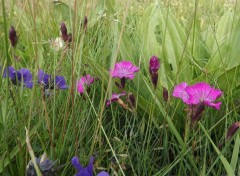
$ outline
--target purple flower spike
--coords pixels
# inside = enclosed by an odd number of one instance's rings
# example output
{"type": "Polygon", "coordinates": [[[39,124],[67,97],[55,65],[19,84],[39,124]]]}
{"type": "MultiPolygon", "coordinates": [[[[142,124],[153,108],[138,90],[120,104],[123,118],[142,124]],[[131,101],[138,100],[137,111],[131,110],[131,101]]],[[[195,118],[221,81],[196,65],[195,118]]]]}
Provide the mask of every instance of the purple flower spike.
{"type": "Polygon", "coordinates": [[[24,68],[21,69],[17,71],[11,66],[7,67],[8,68],[4,70],[3,78],[7,78],[7,74],[8,76],[11,80],[14,85],[20,85],[22,82],[24,86],[31,89],[33,87],[32,76],[31,72],[28,69],[24,68]]]}
{"type": "Polygon", "coordinates": [[[93,76],[92,78],[89,74],[81,78],[77,81],[77,89],[80,94],[83,94],[85,90],[85,88],[86,88],[93,84],[94,80],[93,76]]]}
{"type": "Polygon", "coordinates": [[[186,87],[186,91],[189,96],[188,103],[191,104],[195,104],[193,105],[200,103],[200,102],[204,102],[205,105],[213,107],[218,110],[220,109],[221,102],[214,103],[215,100],[221,96],[222,96],[222,92],[218,89],[216,89],[212,88],[209,84],[202,82],[201,82],[194,85],[186,87]]]}
{"type": "Polygon", "coordinates": [[[139,71],[139,68],[136,66],[131,63],[133,62],[127,61],[122,61],[117,63],[116,62],[114,69],[109,71],[111,75],[114,79],[116,77],[121,79],[122,78],[127,78],[132,80],[134,77],[134,73],[139,71]]]}
{"type": "Polygon", "coordinates": [[[103,171],[99,173],[98,172],[97,176],[110,176],[107,172],[103,171]]]}
{"type": "Polygon", "coordinates": [[[75,175],[78,176],[92,176],[93,174],[93,165],[94,159],[95,158],[91,157],[89,163],[87,167],[82,167],[82,166],[79,161],[78,156],[77,158],[76,156],[72,158],[71,162],[73,165],[78,171],[79,172],[75,175]]]}
{"type": "Polygon", "coordinates": [[[232,137],[237,131],[240,127],[240,121],[238,122],[236,122],[230,126],[227,132],[227,139],[231,139],[232,137]]]}
{"type": "Polygon", "coordinates": [[[106,106],[111,106],[109,105],[113,102],[119,101],[118,100],[121,96],[125,96],[127,94],[124,92],[119,94],[113,93],[111,98],[107,100],[106,106]]]}
{"type": "Polygon", "coordinates": [[[57,76],[56,75],[55,80],[56,84],[55,82],[57,88],[64,90],[64,89],[68,89],[68,87],[65,80],[63,76],[57,76]]]}
{"type": "Polygon", "coordinates": [[[18,39],[15,28],[12,26],[11,27],[9,31],[9,38],[12,46],[15,47],[17,43],[18,39]]]}
{"type": "Polygon", "coordinates": [[[153,73],[159,72],[158,71],[158,70],[160,67],[160,63],[158,57],[154,56],[153,55],[150,59],[149,64],[149,68],[150,74],[153,73]]]}

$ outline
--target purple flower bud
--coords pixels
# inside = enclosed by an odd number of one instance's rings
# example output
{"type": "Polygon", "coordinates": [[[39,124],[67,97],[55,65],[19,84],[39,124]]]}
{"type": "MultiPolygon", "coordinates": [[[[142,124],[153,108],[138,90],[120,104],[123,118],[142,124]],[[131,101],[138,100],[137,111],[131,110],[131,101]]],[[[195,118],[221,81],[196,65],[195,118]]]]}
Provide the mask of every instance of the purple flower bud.
{"type": "Polygon", "coordinates": [[[62,21],[60,29],[62,34],[62,36],[61,36],[64,42],[70,43],[72,40],[72,35],[70,32],[68,35],[67,30],[67,28],[65,23],[63,22],[62,21]]]}
{"type": "Polygon", "coordinates": [[[62,36],[67,36],[68,35],[67,32],[67,28],[65,23],[63,21],[61,24],[60,30],[61,29],[62,36]]]}
{"type": "Polygon", "coordinates": [[[153,84],[155,89],[156,89],[158,80],[158,73],[156,72],[152,72],[151,75],[151,80],[153,84]]]}
{"type": "Polygon", "coordinates": [[[166,103],[168,100],[168,91],[164,86],[163,89],[163,98],[166,103]]]}
{"type": "Polygon", "coordinates": [[[136,103],[135,96],[131,93],[129,93],[128,96],[128,100],[132,108],[135,108],[136,103]]]}
{"type": "Polygon", "coordinates": [[[236,122],[230,126],[227,132],[227,139],[229,139],[236,133],[240,126],[240,121],[238,122],[236,122]]]}
{"type": "Polygon", "coordinates": [[[201,102],[196,105],[191,106],[192,109],[190,111],[191,122],[194,123],[200,120],[201,118],[202,112],[204,111],[205,107],[205,106],[204,102],[201,102]]]}
{"type": "Polygon", "coordinates": [[[17,43],[18,39],[15,28],[12,26],[11,27],[9,31],[9,38],[12,46],[15,47],[17,43]]]}
{"type": "Polygon", "coordinates": [[[160,67],[160,63],[158,57],[154,56],[153,55],[150,59],[149,64],[149,68],[150,74],[158,72],[158,70],[160,67]]]}
{"type": "Polygon", "coordinates": [[[88,29],[87,28],[88,23],[88,19],[86,15],[84,18],[84,30],[88,29]]]}
{"type": "Polygon", "coordinates": [[[122,89],[124,89],[126,81],[126,78],[124,77],[120,79],[121,81],[121,85],[122,89]]]}

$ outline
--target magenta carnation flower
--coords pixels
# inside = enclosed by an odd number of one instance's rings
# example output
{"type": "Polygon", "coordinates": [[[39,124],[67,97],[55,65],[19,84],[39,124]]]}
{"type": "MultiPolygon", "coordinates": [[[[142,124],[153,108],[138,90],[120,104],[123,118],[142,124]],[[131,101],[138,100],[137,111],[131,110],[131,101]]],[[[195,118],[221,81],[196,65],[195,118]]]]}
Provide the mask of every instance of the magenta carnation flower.
{"type": "Polygon", "coordinates": [[[215,103],[216,99],[223,95],[222,94],[221,90],[212,88],[209,84],[202,82],[189,86],[188,87],[187,83],[183,82],[175,87],[173,92],[173,96],[180,98],[184,101],[183,102],[189,105],[196,105],[202,102],[206,105],[209,106],[213,107],[216,109],[220,109],[221,102],[219,102],[215,103]]]}
{"type": "Polygon", "coordinates": [[[107,100],[106,105],[109,106],[111,106],[109,105],[113,102],[119,101],[118,100],[121,96],[125,96],[127,94],[124,92],[119,94],[113,93],[111,97],[111,98],[107,100]]]}
{"type": "Polygon", "coordinates": [[[204,102],[204,104],[209,106],[214,107],[214,108],[219,110],[220,108],[221,102],[214,103],[216,99],[222,96],[222,92],[218,89],[216,89],[212,88],[209,84],[202,82],[196,84],[195,85],[189,86],[186,87],[186,91],[189,96],[188,103],[191,104],[197,104],[201,102],[204,102]]]}
{"type": "Polygon", "coordinates": [[[112,70],[110,70],[111,75],[114,79],[115,77],[120,78],[128,78],[132,80],[134,77],[134,73],[139,71],[139,68],[136,66],[131,63],[133,62],[127,61],[122,61],[117,63],[116,62],[114,69],[112,70]]]}
{"type": "Polygon", "coordinates": [[[84,76],[77,81],[77,89],[80,94],[83,94],[86,87],[89,87],[92,83],[93,85],[94,80],[93,76],[92,78],[89,74],[85,76],[84,76]]]}

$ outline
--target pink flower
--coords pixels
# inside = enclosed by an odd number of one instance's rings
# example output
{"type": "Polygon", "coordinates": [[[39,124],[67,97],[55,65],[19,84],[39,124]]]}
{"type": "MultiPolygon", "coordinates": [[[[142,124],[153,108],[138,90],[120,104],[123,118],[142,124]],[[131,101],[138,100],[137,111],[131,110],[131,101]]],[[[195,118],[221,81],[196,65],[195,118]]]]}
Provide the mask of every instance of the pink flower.
{"type": "Polygon", "coordinates": [[[189,86],[188,87],[187,83],[183,82],[175,87],[173,92],[173,96],[180,98],[184,101],[183,102],[189,105],[196,105],[202,102],[206,105],[209,106],[213,107],[216,109],[220,109],[221,102],[214,103],[216,99],[223,95],[222,94],[221,90],[212,88],[209,84],[202,82],[189,86]]]}
{"type": "Polygon", "coordinates": [[[133,62],[127,61],[122,61],[117,63],[116,62],[114,69],[109,71],[111,72],[110,73],[113,78],[117,77],[118,78],[128,78],[132,80],[134,77],[134,73],[139,71],[139,68],[136,66],[131,63],[133,62]]]}
{"type": "Polygon", "coordinates": [[[113,93],[110,99],[107,100],[106,105],[107,106],[111,106],[109,105],[113,102],[119,101],[118,100],[121,96],[125,96],[126,94],[127,93],[123,92],[119,94],[113,93]]]}
{"type": "Polygon", "coordinates": [[[202,82],[196,84],[195,85],[189,86],[186,87],[186,91],[189,96],[188,103],[191,104],[197,104],[201,102],[205,102],[203,103],[208,106],[214,107],[214,108],[219,110],[220,108],[221,102],[214,103],[215,100],[221,96],[222,96],[222,92],[218,89],[216,89],[212,88],[209,84],[202,82]]]}
{"type": "Polygon", "coordinates": [[[86,87],[89,87],[92,83],[93,85],[94,79],[95,78],[91,77],[88,73],[88,75],[81,77],[77,82],[77,88],[79,93],[82,94],[84,93],[86,87]]]}
{"type": "Polygon", "coordinates": [[[180,98],[182,99],[184,103],[189,104],[188,102],[189,96],[186,91],[186,89],[185,91],[186,87],[188,87],[188,84],[185,82],[180,83],[179,85],[175,86],[173,93],[174,98],[175,97],[180,98]]]}

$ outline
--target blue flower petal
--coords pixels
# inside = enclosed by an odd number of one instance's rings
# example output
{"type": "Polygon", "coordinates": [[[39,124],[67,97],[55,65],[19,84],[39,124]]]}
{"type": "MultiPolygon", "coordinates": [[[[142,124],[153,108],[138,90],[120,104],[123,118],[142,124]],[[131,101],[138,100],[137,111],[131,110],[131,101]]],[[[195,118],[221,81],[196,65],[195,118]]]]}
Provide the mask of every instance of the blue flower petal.
{"type": "Polygon", "coordinates": [[[76,156],[72,158],[71,161],[72,165],[79,171],[83,170],[83,167],[81,165],[77,156],[76,156]]]}
{"type": "Polygon", "coordinates": [[[56,76],[55,79],[55,83],[57,87],[57,88],[62,89],[67,89],[68,87],[65,80],[63,76],[56,76]]]}
{"type": "Polygon", "coordinates": [[[99,173],[98,172],[97,176],[110,176],[107,172],[103,171],[99,173]]]}
{"type": "Polygon", "coordinates": [[[49,86],[50,81],[51,77],[52,76],[48,74],[44,72],[42,72],[44,71],[40,69],[38,72],[38,83],[42,85],[49,86]]]}

